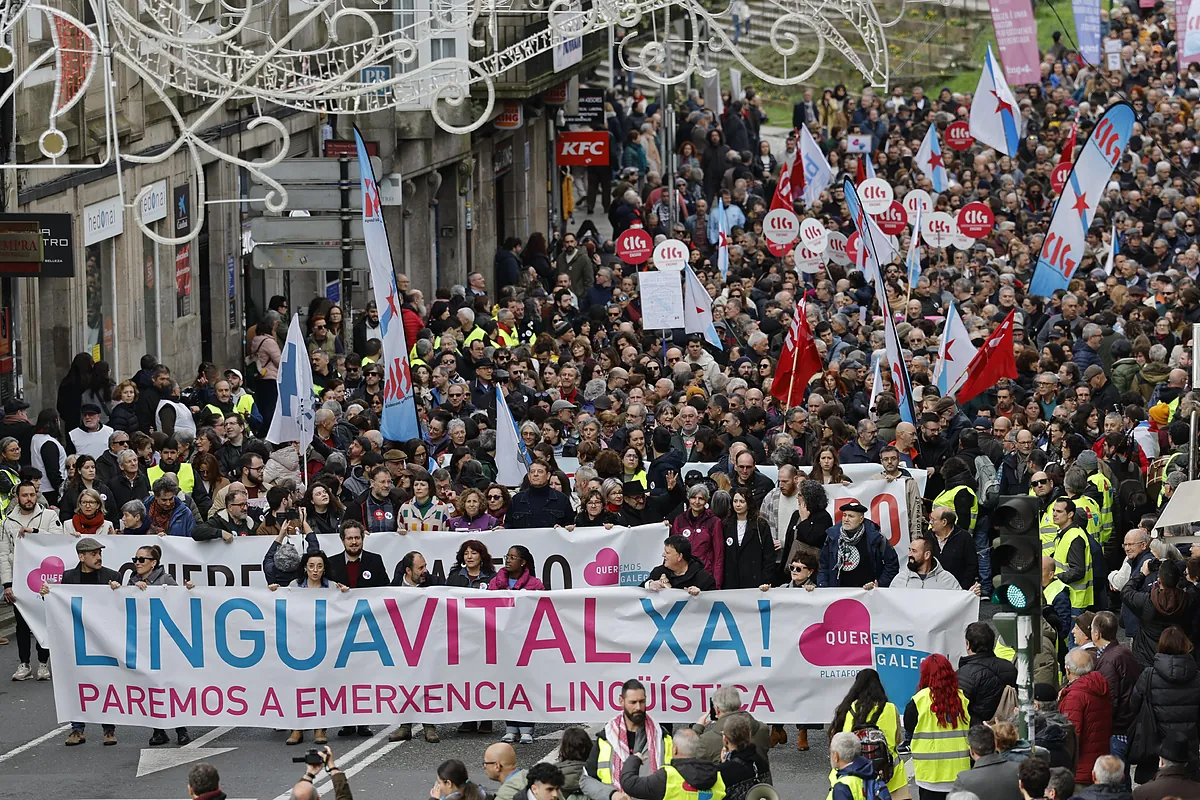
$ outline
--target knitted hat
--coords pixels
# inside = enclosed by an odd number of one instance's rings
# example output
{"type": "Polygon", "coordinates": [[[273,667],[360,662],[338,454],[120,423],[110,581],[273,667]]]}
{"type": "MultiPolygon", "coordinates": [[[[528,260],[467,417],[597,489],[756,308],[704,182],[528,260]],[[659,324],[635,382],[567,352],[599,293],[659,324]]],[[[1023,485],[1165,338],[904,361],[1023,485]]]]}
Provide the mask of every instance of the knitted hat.
{"type": "Polygon", "coordinates": [[[1150,420],[1160,426],[1166,425],[1169,421],[1170,417],[1170,408],[1168,404],[1161,402],[1149,408],[1148,413],[1150,420]]]}

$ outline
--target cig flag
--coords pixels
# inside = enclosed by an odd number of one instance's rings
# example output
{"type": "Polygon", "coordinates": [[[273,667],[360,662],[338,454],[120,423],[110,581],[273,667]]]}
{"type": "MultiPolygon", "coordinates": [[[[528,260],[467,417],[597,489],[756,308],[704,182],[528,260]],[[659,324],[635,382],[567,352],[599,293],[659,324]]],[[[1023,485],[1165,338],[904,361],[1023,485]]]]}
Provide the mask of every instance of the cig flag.
{"type": "Polygon", "coordinates": [[[379,427],[385,440],[402,441],[421,437],[401,313],[403,298],[398,291],[385,226],[383,221],[377,184],[365,143],[356,128],[355,137],[360,171],[363,206],[363,229],[375,300],[379,313],[382,336],[382,358],[380,362],[384,367],[383,401],[384,406],[379,427]]]}
{"type": "Polygon", "coordinates": [[[315,431],[314,410],[314,386],[309,356],[300,327],[298,315],[293,314],[282,354],[277,377],[278,393],[274,415],[266,439],[273,443],[299,442],[301,455],[306,452],[315,431]]]}
{"type": "Polygon", "coordinates": [[[1057,202],[1037,261],[1028,292],[1041,297],[1050,297],[1056,289],[1067,287],[1083,256],[1086,236],[1106,186],[1129,141],[1134,121],[1134,112],[1130,104],[1118,103],[1108,109],[1087,138],[1057,202]]]}

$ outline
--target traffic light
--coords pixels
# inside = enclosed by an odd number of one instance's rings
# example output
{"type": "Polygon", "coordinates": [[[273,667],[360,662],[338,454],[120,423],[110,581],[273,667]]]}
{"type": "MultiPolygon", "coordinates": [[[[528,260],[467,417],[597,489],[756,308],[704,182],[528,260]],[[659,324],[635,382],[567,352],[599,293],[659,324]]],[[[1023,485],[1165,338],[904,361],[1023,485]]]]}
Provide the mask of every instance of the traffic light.
{"type": "Polygon", "coordinates": [[[1039,616],[1042,599],[1041,568],[1042,553],[1039,529],[1040,516],[1038,500],[1034,496],[1002,496],[992,516],[993,534],[991,561],[993,572],[993,583],[1002,607],[1019,615],[1039,616]]]}

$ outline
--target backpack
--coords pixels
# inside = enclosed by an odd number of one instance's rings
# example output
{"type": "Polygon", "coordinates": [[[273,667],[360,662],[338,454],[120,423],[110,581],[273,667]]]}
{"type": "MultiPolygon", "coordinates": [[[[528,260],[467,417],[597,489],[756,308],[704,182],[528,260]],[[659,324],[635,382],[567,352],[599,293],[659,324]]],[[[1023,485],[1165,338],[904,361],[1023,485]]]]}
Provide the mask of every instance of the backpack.
{"type": "Polygon", "coordinates": [[[980,506],[987,508],[994,508],[998,500],[999,494],[999,479],[996,469],[991,460],[985,455],[975,456],[974,462],[976,482],[978,487],[977,495],[980,506]]]}
{"type": "MultiPolygon", "coordinates": [[[[887,783],[892,778],[895,767],[895,762],[885,735],[879,728],[873,725],[868,724],[855,727],[852,732],[858,737],[861,745],[861,755],[873,763],[876,775],[880,778],[885,792],[887,783]]],[[[866,798],[871,798],[875,795],[867,793],[866,798]]]]}
{"type": "Polygon", "coordinates": [[[885,781],[878,777],[864,780],[864,796],[865,800],[891,800],[890,792],[885,781]]]}

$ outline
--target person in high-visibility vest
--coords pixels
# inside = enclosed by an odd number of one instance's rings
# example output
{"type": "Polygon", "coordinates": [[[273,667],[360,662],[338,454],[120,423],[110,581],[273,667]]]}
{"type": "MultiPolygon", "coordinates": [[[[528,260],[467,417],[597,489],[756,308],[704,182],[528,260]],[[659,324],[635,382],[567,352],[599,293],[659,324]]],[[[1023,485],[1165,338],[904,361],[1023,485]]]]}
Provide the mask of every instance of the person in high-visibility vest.
{"type": "Polygon", "coordinates": [[[621,791],[630,797],[645,800],[724,800],[726,789],[720,770],[711,760],[696,757],[699,746],[699,737],[694,730],[685,729],[678,732],[674,738],[675,754],[670,763],[661,765],[646,775],[639,774],[643,768],[639,752],[632,752],[622,763],[620,782],[621,791]]]}
{"type": "Polygon", "coordinates": [[[0,520],[6,514],[20,480],[19,473],[21,468],[20,461],[22,451],[19,441],[13,437],[4,437],[0,442],[0,520]]]}
{"type": "Polygon", "coordinates": [[[831,779],[831,788],[826,800],[872,800],[876,795],[874,784],[881,779],[877,778],[874,763],[862,755],[862,744],[857,735],[845,730],[832,735],[830,742],[830,762],[833,772],[831,779]]]}
{"type": "MultiPolygon", "coordinates": [[[[906,771],[896,751],[902,741],[902,730],[899,712],[895,705],[888,701],[886,692],[876,670],[869,668],[859,671],[850,690],[835,710],[830,730],[851,733],[866,727],[877,727],[885,736],[895,767],[887,786],[894,800],[899,800],[909,796],[906,771]]],[[[836,767],[831,777],[831,785],[837,781],[836,767]]]]}
{"type": "Polygon", "coordinates": [[[1108,542],[1112,535],[1113,521],[1113,510],[1115,499],[1112,483],[1100,468],[1099,459],[1094,451],[1084,451],[1076,460],[1076,465],[1085,469],[1087,482],[1094,488],[1099,502],[1099,520],[1097,540],[1102,544],[1108,542]]]}
{"type": "Polygon", "coordinates": [[[1063,487],[1067,496],[1074,502],[1077,510],[1076,517],[1076,523],[1086,531],[1089,535],[1098,540],[1102,530],[1102,505],[1092,497],[1083,493],[1091,488],[1085,469],[1073,464],[1066,472],[1063,479],[1063,487]]]}
{"type": "Polygon", "coordinates": [[[621,696],[622,714],[609,720],[604,730],[599,733],[588,764],[588,772],[602,782],[622,790],[622,766],[627,759],[640,752],[648,753],[647,767],[652,771],[672,762],[674,741],[646,712],[646,689],[638,679],[629,679],[622,686],[621,696]]]}
{"type": "Polygon", "coordinates": [[[1186,472],[1188,465],[1188,453],[1190,438],[1190,429],[1187,423],[1181,421],[1177,421],[1168,426],[1167,430],[1172,450],[1169,454],[1165,454],[1165,462],[1162,469],[1163,481],[1157,501],[1159,510],[1164,506],[1169,497],[1165,478],[1175,471],[1186,472]]]}
{"type": "Polygon", "coordinates": [[[968,701],[959,688],[957,676],[948,658],[935,652],[921,662],[918,690],[905,709],[904,724],[911,750],[915,776],[922,800],[929,798],[944,798],[960,772],[970,769],[971,763],[967,737],[970,721],[967,709],[968,701]]]}
{"type": "Polygon", "coordinates": [[[1072,624],[1070,596],[1068,588],[1056,575],[1056,565],[1053,557],[1042,557],[1042,579],[1044,606],[1052,608],[1058,621],[1057,630],[1058,640],[1064,642],[1069,641],[1072,624]]]}
{"type": "Polygon", "coordinates": [[[935,497],[932,504],[933,507],[948,507],[955,511],[961,527],[974,535],[979,513],[979,503],[973,480],[965,461],[960,457],[949,458],[942,468],[942,476],[945,480],[947,488],[935,497]]]}
{"type": "Polygon", "coordinates": [[[1068,498],[1059,498],[1054,505],[1053,519],[1059,529],[1053,557],[1056,569],[1056,577],[1067,585],[1070,598],[1072,620],[1077,617],[1093,603],[1093,566],[1088,534],[1075,524],[1076,503],[1068,498]]]}
{"type": "Polygon", "coordinates": [[[1059,528],[1053,523],[1053,504],[1058,495],[1058,490],[1048,473],[1040,471],[1031,476],[1029,494],[1038,498],[1039,506],[1042,512],[1040,517],[1039,530],[1043,556],[1052,556],[1059,528]]]}
{"type": "Polygon", "coordinates": [[[180,489],[189,494],[193,493],[195,485],[195,477],[192,465],[187,462],[180,462],[179,457],[180,445],[174,437],[170,437],[163,444],[160,451],[160,460],[158,464],[149,468],[147,472],[147,477],[151,486],[166,473],[174,473],[177,477],[180,489]]]}

